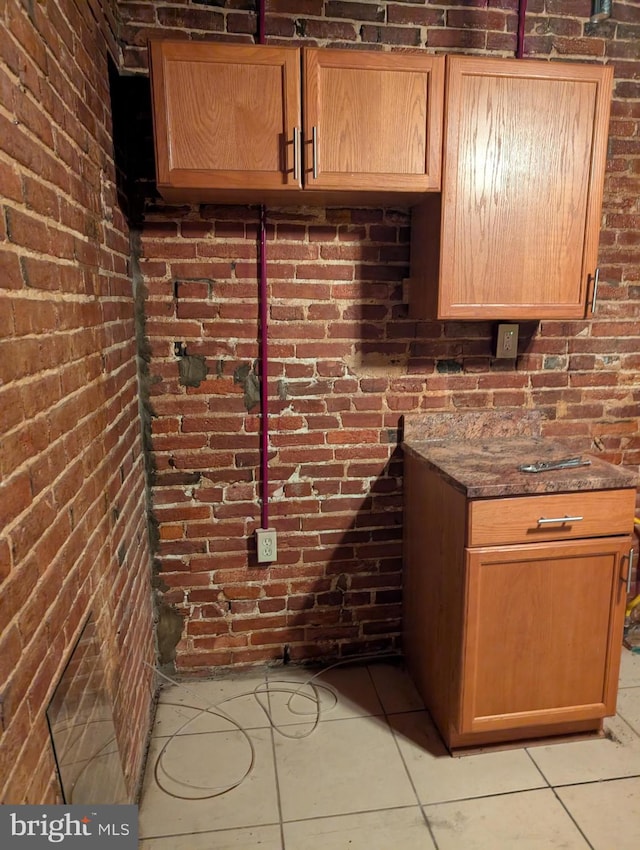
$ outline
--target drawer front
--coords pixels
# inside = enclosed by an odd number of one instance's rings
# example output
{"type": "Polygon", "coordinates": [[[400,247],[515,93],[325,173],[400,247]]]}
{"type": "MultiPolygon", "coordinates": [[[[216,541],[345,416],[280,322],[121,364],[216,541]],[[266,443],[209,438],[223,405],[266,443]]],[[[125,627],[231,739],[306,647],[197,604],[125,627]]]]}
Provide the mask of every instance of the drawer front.
{"type": "Polygon", "coordinates": [[[467,546],[501,545],[611,535],[632,533],[636,494],[634,489],[624,489],[514,497],[470,501],[469,506],[467,537],[467,546]]]}

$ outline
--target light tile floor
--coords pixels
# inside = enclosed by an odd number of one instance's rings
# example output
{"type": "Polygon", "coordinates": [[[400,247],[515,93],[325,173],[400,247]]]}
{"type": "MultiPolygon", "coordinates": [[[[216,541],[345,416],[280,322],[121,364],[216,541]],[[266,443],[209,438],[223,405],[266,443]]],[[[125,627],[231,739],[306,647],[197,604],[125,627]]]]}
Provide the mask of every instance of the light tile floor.
{"type": "Polygon", "coordinates": [[[312,680],[316,690],[307,684],[314,671],[285,667],[166,687],[161,692],[140,809],[140,850],[444,850],[637,850],[640,846],[640,655],[623,650],[617,717],[606,722],[607,735],[603,738],[484,752],[452,758],[445,749],[406,672],[398,664],[378,662],[363,666],[336,667],[312,680]],[[223,717],[201,710],[215,705],[223,717]],[[318,721],[313,701],[317,696],[321,707],[318,721]]]}

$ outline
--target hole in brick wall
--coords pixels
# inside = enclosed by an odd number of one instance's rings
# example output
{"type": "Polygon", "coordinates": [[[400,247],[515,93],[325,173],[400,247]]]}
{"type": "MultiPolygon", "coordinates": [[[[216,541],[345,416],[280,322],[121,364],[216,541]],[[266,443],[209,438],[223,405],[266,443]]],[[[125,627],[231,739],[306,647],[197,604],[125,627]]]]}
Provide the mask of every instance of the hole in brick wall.
{"type": "Polygon", "coordinates": [[[189,387],[198,387],[206,378],[208,373],[208,369],[205,358],[199,355],[188,355],[184,352],[178,362],[179,380],[181,385],[189,387]]]}
{"type": "Polygon", "coordinates": [[[144,200],[142,187],[151,185],[155,186],[155,159],[153,137],[150,81],[147,75],[120,75],[114,63],[109,56],[109,84],[112,114],[117,197],[119,205],[130,224],[141,221],[144,200]]]}
{"type": "Polygon", "coordinates": [[[90,615],[47,709],[47,716],[64,802],[68,804],[124,804],[128,802],[121,757],[118,747],[113,717],[113,708],[106,684],[105,670],[95,623],[90,615]]]}

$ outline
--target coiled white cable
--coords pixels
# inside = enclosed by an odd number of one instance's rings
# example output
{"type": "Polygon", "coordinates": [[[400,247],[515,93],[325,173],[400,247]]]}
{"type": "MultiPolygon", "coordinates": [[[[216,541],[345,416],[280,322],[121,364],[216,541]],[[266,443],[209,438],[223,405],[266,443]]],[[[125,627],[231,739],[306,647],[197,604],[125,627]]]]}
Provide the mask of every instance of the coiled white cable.
{"type": "MultiPolygon", "coordinates": [[[[294,740],[308,737],[317,729],[322,713],[321,691],[327,692],[333,699],[333,704],[324,711],[331,711],[339,700],[334,689],[328,685],[316,683],[316,679],[337,667],[366,660],[381,660],[385,658],[399,658],[398,653],[387,653],[342,660],[320,670],[301,683],[279,680],[259,684],[253,690],[236,694],[204,707],[183,703],[165,702],[161,705],[169,705],[178,709],[187,709],[197,712],[176,729],[168,738],[155,758],[154,767],[154,779],[159,788],[171,797],[184,800],[203,800],[221,796],[239,786],[252,773],[256,757],[255,746],[245,728],[220,707],[225,704],[244,697],[253,696],[267,717],[269,726],[283,737],[294,740]],[[240,776],[221,786],[203,786],[181,780],[172,775],[163,763],[168,749],[187,727],[207,713],[222,719],[242,735],[249,749],[248,765],[240,776]],[[288,694],[287,709],[298,717],[308,718],[312,726],[302,734],[290,734],[274,721],[271,711],[261,698],[262,694],[288,694]],[[294,709],[291,704],[296,697],[311,702],[311,711],[307,712],[294,709]],[[201,791],[207,793],[183,795],[169,789],[167,781],[194,791],[201,791]],[[312,694],[302,692],[305,688],[311,688],[312,694]]],[[[156,668],[152,668],[161,678],[191,694],[200,702],[201,698],[184,683],[177,681],[156,668]]]]}

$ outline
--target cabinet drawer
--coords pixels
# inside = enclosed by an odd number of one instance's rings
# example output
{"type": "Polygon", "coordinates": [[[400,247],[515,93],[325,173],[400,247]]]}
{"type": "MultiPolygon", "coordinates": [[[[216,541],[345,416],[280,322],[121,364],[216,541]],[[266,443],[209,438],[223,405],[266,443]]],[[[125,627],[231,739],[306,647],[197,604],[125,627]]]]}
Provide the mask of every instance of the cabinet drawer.
{"type": "Polygon", "coordinates": [[[635,502],[635,489],[584,491],[574,493],[552,494],[471,501],[469,505],[467,536],[467,546],[497,545],[610,535],[627,534],[632,533],[635,502]]]}

